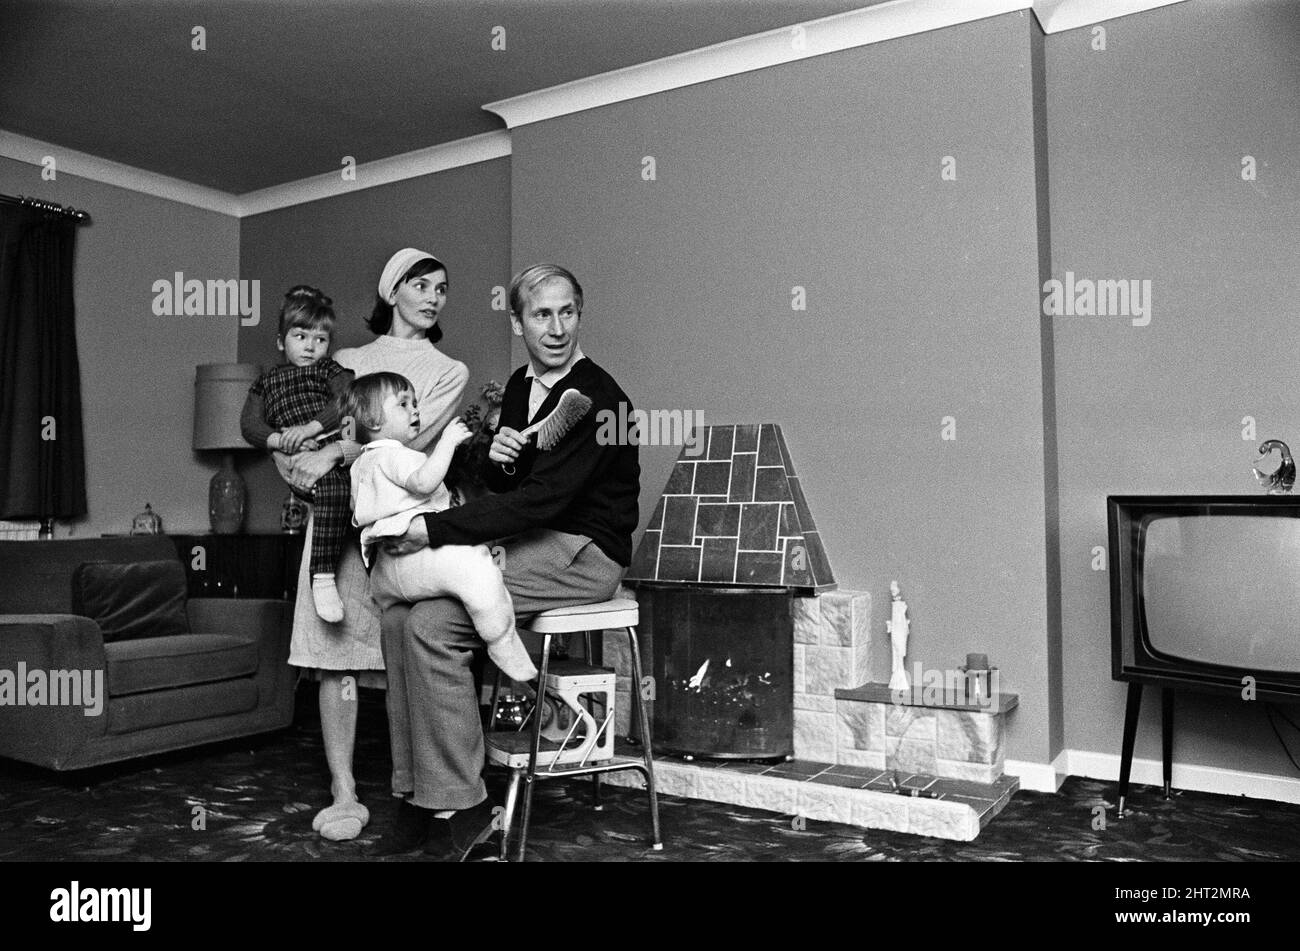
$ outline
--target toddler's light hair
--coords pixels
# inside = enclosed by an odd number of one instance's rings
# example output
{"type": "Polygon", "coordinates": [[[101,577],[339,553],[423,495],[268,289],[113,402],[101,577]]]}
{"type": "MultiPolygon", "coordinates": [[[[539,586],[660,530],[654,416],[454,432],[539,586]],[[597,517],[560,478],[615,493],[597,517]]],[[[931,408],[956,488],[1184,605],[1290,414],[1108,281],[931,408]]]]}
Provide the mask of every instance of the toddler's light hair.
{"type": "Polygon", "coordinates": [[[383,404],[388,396],[409,392],[414,394],[414,387],[408,378],[400,374],[389,372],[378,372],[356,377],[340,400],[340,419],[351,417],[356,424],[355,429],[357,442],[364,444],[374,439],[374,431],[382,427],[384,421],[383,404]]]}

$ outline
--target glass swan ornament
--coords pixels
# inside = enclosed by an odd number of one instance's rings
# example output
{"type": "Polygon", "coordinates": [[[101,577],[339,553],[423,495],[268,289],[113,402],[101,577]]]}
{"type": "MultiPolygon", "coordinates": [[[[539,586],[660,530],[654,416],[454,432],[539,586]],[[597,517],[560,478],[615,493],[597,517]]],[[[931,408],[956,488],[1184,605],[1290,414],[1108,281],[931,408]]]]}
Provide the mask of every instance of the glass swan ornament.
{"type": "Polygon", "coordinates": [[[1296,478],[1296,467],[1290,450],[1286,443],[1276,439],[1269,439],[1259,445],[1259,457],[1253,461],[1252,470],[1257,481],[1272,495],[1290,494],[1296,478]],[[1274,450],[1279,452],[1280,462],[1274,465],[1271,457],[1274,450]]]}

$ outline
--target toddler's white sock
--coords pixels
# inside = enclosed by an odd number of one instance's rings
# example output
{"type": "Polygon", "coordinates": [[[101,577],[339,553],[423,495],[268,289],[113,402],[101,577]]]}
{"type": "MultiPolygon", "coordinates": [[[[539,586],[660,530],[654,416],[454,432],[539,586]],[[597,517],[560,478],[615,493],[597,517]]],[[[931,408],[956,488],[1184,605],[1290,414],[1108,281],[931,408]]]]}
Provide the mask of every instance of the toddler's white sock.
{"type": "Polygon", "coordinates": [[[331,573],[320,573],[312,575],[312,593],[316,612],[321,619],[333,623],[341,622],[344,617],[344,610],[335,583],[335,575],[331,573]]]}

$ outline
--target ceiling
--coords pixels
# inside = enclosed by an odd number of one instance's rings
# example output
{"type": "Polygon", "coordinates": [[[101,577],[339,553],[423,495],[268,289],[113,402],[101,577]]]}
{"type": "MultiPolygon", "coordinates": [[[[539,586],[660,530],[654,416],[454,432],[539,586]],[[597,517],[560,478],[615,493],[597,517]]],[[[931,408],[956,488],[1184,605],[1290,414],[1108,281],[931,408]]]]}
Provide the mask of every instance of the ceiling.
{"type": "Polygon", "coordinates": [[[719,42],[882,2],[871,0],[203,0],[0,0],[0,129],[235,194],[335,171],[346,154],[363,163],[505,127],[481,106],[493,101],[719,42]],[[505,27],[505,51],[492,50],[493,28],[505,27]],[[205,30],[206,51],[190,48],[195,26],[205,30]]]}

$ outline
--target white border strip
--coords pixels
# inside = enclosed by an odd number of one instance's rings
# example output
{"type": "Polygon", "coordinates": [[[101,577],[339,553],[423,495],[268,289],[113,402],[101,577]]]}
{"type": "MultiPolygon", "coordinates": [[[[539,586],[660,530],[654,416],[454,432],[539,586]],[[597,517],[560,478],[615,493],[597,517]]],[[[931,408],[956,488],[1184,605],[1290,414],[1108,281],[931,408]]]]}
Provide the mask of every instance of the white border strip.
{"type": "Polygon", "coordinates": [[[358,165],[354,181],[342,181],[341,172],[333,172],[244,194],[237,197],[240,217],[259,214],[273,210],[305,203],[481,162],[511,156],[511,140],[508,131],[498,130],[358,165]]]}
{"type": "Polygon", "coordinates": [[[773,66],[1030,8],[1032,0],[892,0],[882,4],[743,37],[486,104],[483,108],[500,116],[510,129],[559,116],[773,66]]]}
{"type": "Polygon", "coordinates": [[[1052,33],[1178,3],[1185,0],[892,0],[878,5],[744,37],[486,104],[483,108],[501,117],[510,128],[746,72],[1032,8],[1045,33],[1052,33]]]}
{"type": "MultiPolygon", "coordinates": [[[[44,157],[51,156],[56,160],[56,173],[69,174],[134,191],[229,215],[236,215],[235,196],[225,192],[193,184],[189,182],[26,137],[0,129],[0,156],[42,167],[44,157]]],[[[94,217],[94,208],[87,211],[94,217]]]]}
{"type": "MultiPolygon", "coordinates": [[[[1174,762],[1172,774],[1172,788],[1232,796],[1300,804],[1300,779],[1296,778],[1174,762]]],[[[1067,776],[1076,776],[1118,783],[1121,759],[1117,754],[1068,749],[1057,756],[1050,765],[1025,761],[1006,760],[1003,771],[1020,779],[1022,789],[1043,792],[1056,792],[1067,776]]],[[[1137,785],[1163,786],[1162,764],[1159,760],[1134,758],[1129,781],[1137,785]]]]}
{"type": "Polygon", "coordinates": [[[1034,0],[1034,12],[1044,32],[1051,34],[1183,2],[1185,0],[1034,0]]]}
{"type": "MultiPolygon", "coordinates": [[[[1300,779],[1282,776],[1179,763],[1175,762],[1172,771],[1172,785],[1175,790],[1180,789],[1300,804],[1300,779]]],[[[1069,774],[1096,779],[1118,781],[1121,759],[1120,755],[1082,750],[1068,750],[1069,774]]],[[[1159,760],[1134,758],[1129,781],[1137,784],[1163,786],[1162,764],[1159,760]]]]}
{"type": "Polygon", "coordinates": [[[1004,773],[1018,778],[1022,789],[1032,791],[1054,793],[1058,791],[1067,774],[1064,768],[1064,751],[1050,764],[1045,764],[1013,760],[1006,760],[1004,764],[1004,773]]]}
{"type": "Polygon", "coordinates": [[[240,218],[494,159],[511,155],[510,134],[503,129],[358,165],[354,181],[344,181],[339,172],[325,174],[240,195],[209,188],[0,130],[0,156],[40,166],[46,156],[54,156],[60,172],[240,218]]]}

